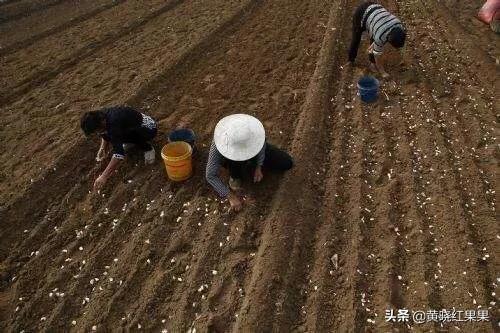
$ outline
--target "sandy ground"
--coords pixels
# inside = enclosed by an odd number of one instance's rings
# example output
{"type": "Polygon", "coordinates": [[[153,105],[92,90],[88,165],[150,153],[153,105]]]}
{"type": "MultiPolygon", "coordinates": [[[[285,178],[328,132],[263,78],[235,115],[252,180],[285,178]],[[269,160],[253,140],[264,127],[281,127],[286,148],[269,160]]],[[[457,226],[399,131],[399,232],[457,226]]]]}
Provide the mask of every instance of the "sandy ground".
{"type": "Polygon", "coordinates": [[[363,105],[356,94],[356,81],[367,72],[364,39],[355,67],[345,66],[355,0],[270,1],[260,0],[44,0],[8,0],[0,2],[0,327],[1,331],[96,331],[243,332],[498,332],[499,232],[496,208],[496,173],[498,169],[498,77],[499,37],[473,17],[483,1],[386,0],[381,2],[402,19],[410,32],[404,53],[390,51],[386,66],[392,77],[381,81],[382,94],[377,104],[363,105]],[[94,164],[98,142],[86,140],[77,128],[80,115],[89,109],[122,103],[137,107],[160,121],[160,133],[155,143],[159,150],[166,140],[166,133],[181,121],[189,124],[198,135],[194,178],[180,184],[168,182],[160,157],[154,165],[145,167],[139,154],[132,154],[100,195],[89,193],[93,181],[106,164],[94,164]],[[248,186],[248,203],[240,214],[227,213],[228,203],[218,199],[204,180],[204,164],[213,129],[220,117],[239,111],[255,115],[265,123],[268,140],[290,151],[297,166],[285,176],[266,174],[263,184],[248,186]],[[387,309],[452,310],[489,310],[490,321],[441,323],[386,322],[387,309]]]}

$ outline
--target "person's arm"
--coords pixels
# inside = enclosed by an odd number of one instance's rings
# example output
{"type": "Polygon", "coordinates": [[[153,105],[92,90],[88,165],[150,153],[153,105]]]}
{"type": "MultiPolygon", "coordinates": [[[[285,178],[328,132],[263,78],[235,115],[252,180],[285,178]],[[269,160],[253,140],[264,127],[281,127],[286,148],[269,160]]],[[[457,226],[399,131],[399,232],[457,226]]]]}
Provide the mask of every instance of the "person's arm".
{"type": "Polygon", "coordinates": [[[374,57],[375,65],[377,69],[381,74],[383,78],[385,78],[389,77],[389,75],[385,70],[383,66],[383,64],[381,60],[381,55],[378,55],[374,54],[374,57]]]}
{"type": "Polygon", "coordinates": [[[94,185],[94,190],[99,190],[102,188],[109,178],[114,172],[118,167],[119,163],[123,160],[115,157],[112,157],[106,168],[102,174],[95,180],[94,185]]]}
{"type": "Polygon", "coordinates": [[[254,172],[254,182],[260,182],[263,178],[262,167],[264,163],[265,159],[266,142],[264,145],[260,151],[257,156],[257,165],[254,172]]]}
{"type": "Polygon", "coordinates": [[[106,168],[102,173],[96,180],[94,183],[94,190],[99,190],[107,181],[112,174],[117,170],[118,166],[125,156],[125,154],[122,143],[117,141],[112,142],[113,148],[113,154],[111,159],[106,168]]]}
{"type": "Polygon", "coordinates": [[[106,152],[104,153],[109,153],[111,146],[111,145],[108,141],[103,138],[102,137],[101,144],[101,148],[106,152]]]}
{"type": "Polygon", "coordinates": [[[370,47],[371,51],[371,54],[373,54],[374,63],[377,70],[381,73],[384,78],[388,77],[390,75],[385,71],[381,58],[383,49],[382,45],[377,44],[377,42],[373,42],[370,47]]]}
{"type": "Polygon", "coordinates": [[[211,185],[221,198],[226,198],[228,199],[232,209],[235,211],[239,211],[242,207],[242,203],[240,199],[236,194],[232,193],[228,187],[223,183],[219,176],[219,171],[221,164],[222,157],[219,152],[218,152],[214,143],[212,143],[209,153],[208,160],[206,168],[206,178],[209,184],[211,185]]]}
{"type": "Polygon", "coordinates": [[[110,145],[108,141],[107,141],[103,138],[101,138],[101,143],[96,159],[99,162],[103,160],[107,155],[109,152],[110,145]]]}
{"type": "Polygon", "coordinates": [[[351,42],[348,54],[348,59],[350,63],[354,63],[355,59],[356,59],[359,47],[361,40],[363,30],[359,21],[353,18],[352,37],[351,42]]]}
{"type": "Polygon", "coordinates": [[[221,198],[227,198],[230,192],[230,190],[222,181],[219,176],[219,170],[221,166],[221,156],[219,152],[218,152],[214,143],[212,143],[209,153],[208,158],[205,175],[207,181],[213,188],[221,198]]]}

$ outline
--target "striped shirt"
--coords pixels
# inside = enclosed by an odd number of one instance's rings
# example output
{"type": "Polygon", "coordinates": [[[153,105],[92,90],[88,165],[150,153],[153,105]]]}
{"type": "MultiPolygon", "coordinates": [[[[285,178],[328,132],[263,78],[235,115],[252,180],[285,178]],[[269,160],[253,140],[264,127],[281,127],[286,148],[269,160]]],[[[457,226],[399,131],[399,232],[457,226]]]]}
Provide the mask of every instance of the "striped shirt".
{"type": "MultiPolygon", "coordinates": [[[[219,175],[219,169],[223,166],[226,159],[216,148],[215,142],[212,142],[210,147],[206,169],[206,178],[208,182],[214,189],[218,193],[220,197],[225,198],[229,195],[230,191],[227,185],[222,182],[219,175]]],[[[263,147],[259,152],[256,157],[257,165],[262,166],[264,162],[265,158],[265,153],[266,143],[263,147]]]]}
{"type": "Polygon", "coordinates": [[[402,27],[401,21],[397,17],[393,15],[382,6],[378,4],[373,4],[366,9],[361,22],[362,27],[365,27],[373,41],[373,53],[377,55],[382,53],[382,47],[387,42],[390,31],[395,27],[398,26],[402,27]]]}

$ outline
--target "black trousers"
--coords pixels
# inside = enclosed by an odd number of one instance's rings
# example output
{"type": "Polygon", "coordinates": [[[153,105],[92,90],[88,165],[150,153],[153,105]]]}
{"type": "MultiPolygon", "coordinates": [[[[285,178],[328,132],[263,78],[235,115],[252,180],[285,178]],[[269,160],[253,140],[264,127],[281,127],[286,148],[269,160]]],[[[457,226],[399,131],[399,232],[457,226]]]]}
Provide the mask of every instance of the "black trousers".
{"type": "MultiPolygon", "coordinates": [[[[350,62],[354,62],[357,56],[358,51],[361,40],[362,33],[366,30],[365,22],[362,22],[363,16],[365,12],[370,5],[375,4],[375,2],[367,1],[358,6],[354,13],[353,17],[352,36],[351,44],[349,50],[348,54],[348,58],[350,62]]],[[[374,55],[370,54],[369,56],[370,62],[375,63],[374,55]]],[[[373,42],[373,40],[370,41],[373,42]]]]}
{"type": "Polygon", "coordinates": [[[157,134],[157,129],[155,128],[151,129],[143,127],[139,127],[141,128],[134,129],[127,133],[126,140],[125,138],[124,143],[129,143],[134,144],[140,149],[144,151],[149,151],[153,148],[150,142],[157,134]]]}
{"type": "MultiPolygon", "coordinates": [[[[286,152],[268,143],[266,143],[265,156],[263,167],[264,170],[279,172],[287,171],[293,167],[293,158],[286,152]]],[[[255,157],[246,161],[236,161],[226,160],[223,166],[229,170],[231,178],[238,179],[253,178],[253,174],[257,166],[257,158],[255,157]]]]}

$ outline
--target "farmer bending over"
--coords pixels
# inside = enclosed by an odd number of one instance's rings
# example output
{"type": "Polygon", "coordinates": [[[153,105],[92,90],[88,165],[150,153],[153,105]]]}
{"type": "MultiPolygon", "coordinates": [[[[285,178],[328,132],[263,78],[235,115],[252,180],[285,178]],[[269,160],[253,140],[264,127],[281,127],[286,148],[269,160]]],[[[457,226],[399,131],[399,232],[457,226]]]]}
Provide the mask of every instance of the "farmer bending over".
{"type": "Polygon", "coordinates": [[[260,182],[263,178],[263,170],[285,171],[291,169],[293,165],[293,160],[289,154],[266,142],[264,127],[260,121],[252,116],[244,114],[233,114],[220,120],[216,126],[214,133],[214,138],[210,148],[206,170],[206,179],[222,198],[228,198],[233,211],[239,211],[242,206],[242,201],[236,192],[241,190],[241,179],[250,178],[255,182],[260,182]],[[228,169],[230,175],[229,182],[229,188],[223,183],[218,174],[221,167],[228,169]]]}
{"type": "Polygon", "coordinates": [[[384,78],[390,77],[384,69],[380,57],[382,55],[383,47],[388,41],[394,47],[398,49],[404,47],[406,36],[406,32],[400,20],[389,12],[382,6],[373,2],[369,1],[360,5],[356,10],[353,17],[353,24],[352,39],[348,57],[350,62],[353,63],[357,55],[362,33],[367,30],[371,40],[371,44],[368,50],[371,66],[381,73],[384,78]]]}
{"type": "Polygon", "coordinates": [[[84,133],[88,136],[93,134],[97,134],[101,136],[101,144],[96,159],[98,162],[103,160],[109,153],[111,146],[113,154],[111,159],[106,168],[98,178],[94,181],[94,189],[98,190],[102,187],[117,168],[119,164],[125,157],[125,149],[131,144],[135,145],[144,152],[145,164],[153,164],[155,160],[155,151],[150,142],[155,136],[157,132],[157,126],[155,121],[150,117],[137,111],[131,107],[121,106],[106,108],[96,111],[86,112],[81,119],[81,127],[84,133]]]}

